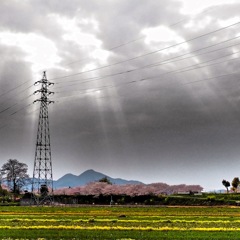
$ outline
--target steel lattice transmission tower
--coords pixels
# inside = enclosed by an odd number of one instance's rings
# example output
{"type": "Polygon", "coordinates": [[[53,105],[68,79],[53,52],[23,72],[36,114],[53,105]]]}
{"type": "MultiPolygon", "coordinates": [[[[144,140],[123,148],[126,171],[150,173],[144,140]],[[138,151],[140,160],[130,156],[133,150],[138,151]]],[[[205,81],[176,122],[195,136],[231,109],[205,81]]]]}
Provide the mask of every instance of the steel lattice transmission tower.
{"type": "Polygon", "coordinates": [[[41,84],[41,88],[34,92],[34,94],[40,93],[41,97],[33,102],[40,102],[40,111],[39,115],[37,137],[35,155],[33,174],[32,189],[33,197],[36,204],[41,204],[47,202],[47,201],[51,203],[53,199],[53,187],[52,164],[51,156],[50,135],[49,126],[48,109],[48,105],[54,102],[49,99],[49,95],[54,94],[50,90],[49,92],[48,87],[54,84],[50,82],[46,78],[46,73],[44,70],[43,74],[43,78],[39,81],[35,82],[34,86],[35,85],[41,84]]]}

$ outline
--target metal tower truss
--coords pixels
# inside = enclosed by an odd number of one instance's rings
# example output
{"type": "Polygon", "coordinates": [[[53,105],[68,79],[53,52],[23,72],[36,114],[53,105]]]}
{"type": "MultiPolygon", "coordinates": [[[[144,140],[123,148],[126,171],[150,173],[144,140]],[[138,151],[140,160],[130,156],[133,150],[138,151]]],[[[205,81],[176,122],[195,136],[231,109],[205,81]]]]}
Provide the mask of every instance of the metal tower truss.
{"type": "Polygon", "coordinates": [[[33,102],[40,102],[40,111],[39,115],[37,137],[35,155],[33,174],[32,185],[32,193],[33,199],[35,204],[39,205],[48,203],[50,205],[53,201],[53,187],[52,164],[51,156],[50,135],[49,126],[48,109],[48,105],[54,102],[49,99],[49,95],[54,94],[50,90],[49,92],[48,87],[54,84],[50,82],[46,78],[46,73],[44,70],[43,74],[43,78],[39,81],[35,82],[34,86],[35,85],[41,84],[41,88],[35,91],[34,94],[40,93],[41,97],[33,102]]]}

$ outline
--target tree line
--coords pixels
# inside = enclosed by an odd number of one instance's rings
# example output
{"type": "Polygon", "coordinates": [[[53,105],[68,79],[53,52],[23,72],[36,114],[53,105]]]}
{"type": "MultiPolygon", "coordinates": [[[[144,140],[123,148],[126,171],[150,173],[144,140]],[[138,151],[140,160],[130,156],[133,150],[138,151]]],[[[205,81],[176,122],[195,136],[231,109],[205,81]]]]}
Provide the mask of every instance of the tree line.
{"type": "MultiPolygon", "coordinates": [[[[9,190],[14,194],[20,194],[22,191],[24,186],[32,184],[29,175],[27,174],[28,168],[27,164],[18,161],[18,160],[14,159],[10,159],[5,163],[3,164],[0,170],[0,191],[3,191],[2,185],[7,185],[8,189],[9,190]]],[[[240,185],[240,181],[238,177],[234,177],[231,183],[223,178],[222,183],[223,185],[226,189],[228,193],[229,191],[229,187],[232,192],[237,192],[238,186],[240,185]]],[[[99,180],[99,182],[106,183],[111,185],[111,183],[106,177],[104,178],[99,180]]]]}

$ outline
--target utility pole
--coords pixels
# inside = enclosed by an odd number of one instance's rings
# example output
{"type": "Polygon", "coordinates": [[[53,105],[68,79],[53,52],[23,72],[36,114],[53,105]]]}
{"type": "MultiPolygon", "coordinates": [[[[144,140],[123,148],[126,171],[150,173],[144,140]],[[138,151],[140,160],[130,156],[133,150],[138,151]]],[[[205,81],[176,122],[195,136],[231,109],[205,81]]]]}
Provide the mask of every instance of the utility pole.
{"type": "Polygon", "coordinates": [[[35,100],[33,103],[40,102],[40,110],[39,115],[37,137],[35,155],[33,174],[32,185],[32,197],[33,203],[39,205],[48,203],[50,205],[53,201],[53,187],[52,164],[51,156],[50,135],[49,126],[48,109],[48,105],[54,102],[49,99],[49,95],[54,94],[54,92],[49,91],[48,87],[54,84],[50,82],[46,78],[46,73],[44,70],[42,79],[34,84],[35,85],[41,84],[41,88],[35,91],[34,94],[40,93],[41,94],[40,98],[35,100]]]}

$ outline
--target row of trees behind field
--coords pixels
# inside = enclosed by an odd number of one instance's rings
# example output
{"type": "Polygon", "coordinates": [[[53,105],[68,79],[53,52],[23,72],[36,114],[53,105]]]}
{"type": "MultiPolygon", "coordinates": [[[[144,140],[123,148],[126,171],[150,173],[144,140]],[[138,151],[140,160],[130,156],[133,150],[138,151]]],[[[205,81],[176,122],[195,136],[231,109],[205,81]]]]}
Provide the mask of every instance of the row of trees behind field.
{"type": "MultiPolygon", "coordinates": [[[[141,184],[136,184],[116,185],[111,183],[109,179],[106,177],[98,181],[92,182],[85,186],[70,188],[72,187],[58,189],[54,190],[54,195],[74,195],[78,194],[85,195],[96,195],[94,196],[103,195],[122,195],[122,194],[131,196],[150,195],[148,194],[154,195],[163,194],[161,193],[170,194],[180,192],[200,192],[204,189],[198,185],[187,185],[183,184],[177,185],[169,185],[165,183],[141,184]]],[[[5,163],[3,164],[0,170],[1,174],[1,183],[2,185],[6,184],[8,190],[15,194],[19,194],[25,190],[27,186],[31,185],[31,180],[27,172],[29,167],[24,163],[22,163],[15,159],[10,159],[5,163]]]]}
{"type": "Polygon", "coordinates": [[[195,192],[200,192],[204,189],[198,185],[187,185],[183,184],[175,185],[169,185],[165,183],[140,184],[135,184],[117,185],[98,181],[100,182],[91,182],[86,185],[72,188],[63,188],[54,190],[54,195],[79,195],[77,194],[86,195],[92,195],[96,196],[103,195],[125,195],[132,196],[151,195],[155,195],[164,194],[168,195],[170,194],[182,192],[186,193],[195,192]]]}

